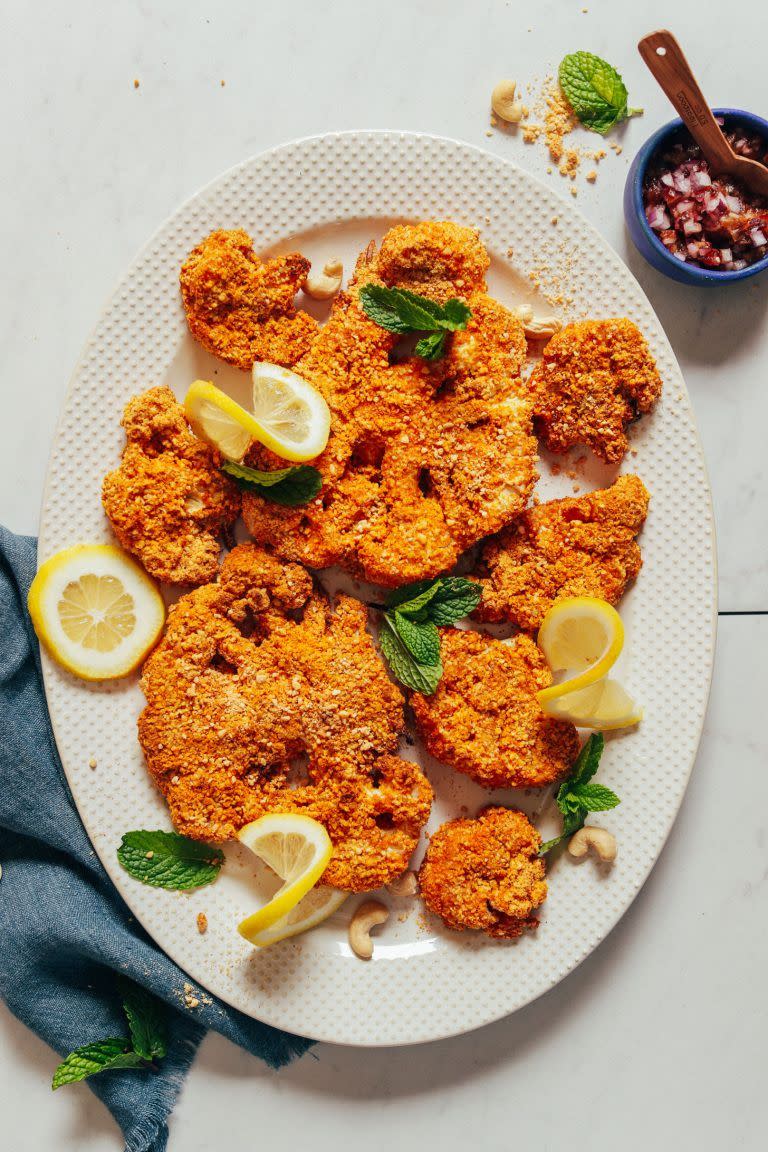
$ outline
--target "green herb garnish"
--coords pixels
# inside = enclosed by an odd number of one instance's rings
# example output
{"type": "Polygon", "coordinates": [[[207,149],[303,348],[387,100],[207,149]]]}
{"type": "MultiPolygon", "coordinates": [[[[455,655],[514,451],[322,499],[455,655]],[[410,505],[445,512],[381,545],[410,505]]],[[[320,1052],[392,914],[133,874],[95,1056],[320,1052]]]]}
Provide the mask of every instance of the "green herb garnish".
{"type": "Polygon", "coordinates": [[[130,1037],[112,1037],[87,1044],[75,1049],[56,1068],[52,1081],[53,1090],[64,1085],[83,1080],[102,1071],[154,1067],[154,1061],[166,1055],[166,1039],[165,1016],[161,1003],[142,988],[125,979],[120,979],[120,986],[123,998],[123,1008],[129,1024],[130,1037]]]}
{"type": "Polygon", "coordinates": [[[130,875],[148,885],[173,890],[185,890],[203,886],[215,880],[224,860],[223,852],[219,849],[173,832],[137,830],[125,833],[117,853],[118,860],[130,875]]]}
{"type": "Polygon", "coordinates": [[[563,817],[563,830],[560,835],[542,844],[538,854],[542,856],[583,827],[589,812],[610,810],[621,802],[612,790],[603,785],[590,783],[598,768],[604,748],[604,739],[602,733],[592,733],[584,744],[574,765],[571,775],[561,784],[556,797],[557,806],[563,817]]]}
{"type": "Polygon", "coordinates": [[[482,593],[480,585],[473,581],[458,577],[443,577],[438,579],[420,581],[403,587],[389,594],[383,607],[384,615],[380,638],[382,652],[396,678],[408,687],[425,695],[433,694],[442,675],[438,625],[447,627],[470,613],[479,603],[482,593]]]}
{"type": "Polygon", "coordinates": [[[604,135],[616,124],[632,116],[641,115],[643,110],[639,108],[627,108],[628,92],[620,74],[603,59],[589,52],[580,51],[566,56],[560,64],[558,76],[560,87],[578,119],[587,128],[604,135]]]}
{"type": "Polygon", "coordinates": [[[236,462],[227,461],[221,465],[222,470],[235,479],[241,488],[255,492],[266,500],[285,506],[292,507],[304,505],[312,501],[318,494],[322,487],[322,474],[315,468],[308,465],[298,465],[279,470],[269,471],[261,471],[236,462]]]}
{"type": "Polygon", "coordinates": [[[467,304],[456,298],[451,298],[443,306],[426,297],[398,288],[390,288],[377,284],[366,284],[360,289],[359,296],[360,305],[367,316],[381,327],[398,334],[431,333],[418,341],[414,350],[416,355],[431,362],[444,356],[448,332],[466,329],[471,312],[467,304]]]}

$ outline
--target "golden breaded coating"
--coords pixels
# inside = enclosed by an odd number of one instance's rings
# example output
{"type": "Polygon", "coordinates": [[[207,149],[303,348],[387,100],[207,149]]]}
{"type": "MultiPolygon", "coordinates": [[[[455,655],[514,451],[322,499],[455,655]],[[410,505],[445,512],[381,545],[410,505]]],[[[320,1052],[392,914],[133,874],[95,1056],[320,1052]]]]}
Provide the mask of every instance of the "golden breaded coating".
{"type": "Polygon", "coordinates": [[[532,640],[525,635],[505,642],[471,631],[446,628],[440,630],[443,675],[433,696],[413,693],[411,701],[417,726],[430,753],[445,764],[468,775],[485,787],[542,787],[566,776],[579,752],[579,741],[575,725],[545,716],[535,694],[550,685],[552,677],[543,655],[532,640]]]}
{"type": "Polygon", "coordinates": [[[619,477],[611,487],[578,497],[554,500],[529,509],[483,547],[477,574],[482,576],[483,596],[475,615],[484,621],[512,623],[526,631],[538,630],[548,610],[561,598],[592,595],[617,605],[627,585],[638,576],[642,563],[640,550],[635,540],[646,518],[650,496],[641,480],[633,474],[619,477]]]}
{"type": "Polygon", "coordinates": [[[128,439],[119,468],[105,477],[102,490],[103,506],[121,546],[138,557],[150,575],[163,582],[192,585],[202,584],[215,578],[221,548],[216,535],[238,518],[241,505],[239,490],[219,469],[220,454],[191,434],[182,408],[168,387],[155,387],[128,401],[122,421],[128,439]]]}
{"type": "Polygon", "coordinates": [[[642,414],[650,411],[661,394],[662,384],[654,359],[642,334],[629,319],[585,320],[568,325],[552,338],[544,349],[542,360],[531,376],[536,429],[547,448],[561,454],[574,445],[586,445],[607,462],[620,463],[628,448],[626,427],[642,414]]]}
{"type": "Polygon", "coordinates": [[[421,893],[428,908],[453,930],[476,929],[496,938],[512,939],[539,925],[534,912],[545,900],[547,892],[544,863],[537,855],[542,839],[523,813],[517,810],[489,807],[480,811],[475,819],[458,819],[442,825],[431,838],[419,875],[421,893]]]}
{"type": "Polygon", "coordinates": [[[214,231],[190,253],[182,267],[180,279],[182,297],[189,327],[193,336],[215,356],[242,369],[249,369],[257,359],[290,367],[307,351],[317,331],[317,323],[310,315],[295,309],[294,300],[310,269],[310,262],[298,253],[292,253],[262,262],[254,251],[251,237],[242,229],[214,231]]]}
{"type": "MultiPolygon", "coordinates": [[[[484,276],[489,259],[475,232],[447,222],[393,228],[383,240],[378,257],[371,246],[358,262],[354,284],[336,298],[330,319],[295,370],[322,392],[333,414],[327,450],[313,462],[324,477],[323,491],[309,507],[286,509],[248,492],[243,500],[246,525],[256,540],[270,545],[284,557],[316,568],[339,564],[371,582],[390,587],[450,570],[464,549],[506,524],[527,502],[536,479],[536,443],[532,433],[530,406],[519,376],[527,349],[520,320],[486,294],[484,276]],[[455,333],[445,358],[433,363],[394,351],[399,338],[370,321],[358,304],[359,287],[371,281],[410,288],[437,300],[459,295],[468,301],[473,314],[466,331],[455,333]]],[[[256,467],[276,467],[277,459],[256,445],[246,460],[256,467]]]]}
{"type": "Polygon", "coordinates": [[[139,720],[139,737],[150,772],[167,801],[175,827],[184,834],[213,843],[231,839],[243,825],[268,812],[302,812],[324,823],[335,848],[324,877],[325,883],[345,889],[369,890],[389,881],[405,869],[431,808],[431,787],[416,765],[395,756],[403,726],[403,696],[386,674],[366,630],[367,612],[361,603],[341,595],[333,611],[304,568],[280,562],[254,545],[239,545],[224,560],[219,581],[188,594],[170,611],[166,635],[145,664],[141,683],[148,703],[139,720]],[[305,779],[295,780],[296,761],[306,759],[305,779]]]}

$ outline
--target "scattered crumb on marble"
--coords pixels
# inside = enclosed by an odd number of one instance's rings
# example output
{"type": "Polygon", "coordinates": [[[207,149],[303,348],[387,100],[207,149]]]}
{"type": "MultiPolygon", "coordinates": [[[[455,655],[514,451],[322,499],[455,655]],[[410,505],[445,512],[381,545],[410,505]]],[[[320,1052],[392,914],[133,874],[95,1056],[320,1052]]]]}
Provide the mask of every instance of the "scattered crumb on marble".
{"type": "Polygon", "coordinates": [[[224,79],[223,78],[220,82],[220,86],[223,87],[225,87],[225,83],[226,83],[224,79]]]}
{"type": "Polygon", "coordinates": [[[593,183],[597,180],[597,171],[594,169],[587,173],[585,178],[588,182],[593,183]]]}
{"type": "Polygon", "coordinates": [[[137,77],[133,82],[134,89],[138,89],[140,85],[140,81],[137,77]]]}

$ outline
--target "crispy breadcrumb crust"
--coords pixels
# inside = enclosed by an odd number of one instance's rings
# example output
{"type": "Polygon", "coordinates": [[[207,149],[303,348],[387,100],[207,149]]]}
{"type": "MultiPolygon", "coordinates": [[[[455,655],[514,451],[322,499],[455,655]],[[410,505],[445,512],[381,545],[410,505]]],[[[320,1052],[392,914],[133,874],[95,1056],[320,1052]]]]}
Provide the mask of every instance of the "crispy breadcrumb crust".
{"type": "Polygon", "coordinates": [[[515,787],[542,787],[566,776],[578,753],[580,739],[572,723],[546,717],[535,695],[553,681],[543,654],[527,635],[503,642],[472,630],[440,629],[443,675],[433,695],[412,694],[411,702],[416,722],[429,752],[442,762],[471,777],[486,788],[515,787]]]}
{"type": "Polygon", "coordinates": [[[139,558],[150,575],[163,582],[190,585],[199,585],[215,578],[221,548],[216,535],[238,518],[241,505],[239,490],[219,469],[220,454],[191,434],[183,410],[168,387],[155,387],[130,400],[121,419],[128,440],[119,468],[105,477],[102,489],[103,506],[121,546],[139,558]]]}
{"type": "Polygon", "coordinates": [[[574,498],[554,500],[531,508],[485,545],[476,574],[482,576],[483,597],[475,615],[487,622],[509,622],[526,631],[536,631],[555,602],[566,597],[593,596],[617,605],[628,584],[637,577],[643,561],[635,539],[646,520],[650,496],[639,477],[627,475],[618,478],[611,487],[574,498]]]}
{"type": "MultiPolygon", "coordinates": [[[[384,238],[378,255],[372,245],[361,255],[350,290],[337,296],[329,320],[295,370],[322,392],[332,412],[331,436],[325,452],[313,462],[323,475],[323,490],[313,503],[300,509],[282,508],[249,492],[244,499],[244,519],[252,536],[288,559],[319,568],[339,564],[371,582],[388,586],[439,574],[452,567],[460,554],[479,539],[500,528],[525,506],[536,481],[536,441],[532,433],[531,408],[519,375],[527,351],[521,321],[487,294],[484,276],[490,260],[475,231],[447,222],[394,227],[384,238]],[[359,287],[368,282],[405,287],[441,301],[456,295],[468,301],[473,314],[466,330],[453,335],[447,356],[432,364],[412,355],[389,361],[399,338],[370,321],[358,304],[359,287]]],[[[278,459],[256,445],[246,460],[256,467],[278,467],[278,459]]]]}
{"type": "Polygon", "coordinates": [[[214,231],[189,254],[181,269],[180,286],[188,324],[192,335],[215,356],[242,369],[249,369],[257,359],[290,367],[307,351],[317,331],[317,323],[309,314],[295,310],[294,299],[310,270],[310,262],[298,253],[291,253],[262,262],[254,250],[251,237],[242,229],[214,231]]]}
{"type": "Polygon", "coordinates": [[[281,563],[254,545],[238,545],[223,562],[219,581],[186,595],[170,611],[166,635],[145,664],[141,682],[148,703],[139,719],[139,738],[151,775],[167,801],[175,828],[186,835],[213,843],[231,839],[243,825],[268,812],[302,812],[322,822],[335,847],[323,881],[340,889],[368,890],[386,883],[405,869],[431,809],[432,789],[418,767],[395,756],[404,725],[402,693],[388,678],[366,630],[367,612],[361,603],[341,595],[333,610],[301,566],[281,563]],[[305,780],[294,780],[291,763],[306,758],[305,780]]]}
{"type": "Polygon", "coordinates": [[[539,925],[534,912],[545,900],[547,892],[544,863],[537,855],[541,842],[539,834],[523,813],[517,810],[489,807],[480,811],[475,819],[458,819],[442,825],[432,836],[419,873],[420,891],[428,908],[453,930],[477,929],[494,938],[512,939],[539,925]]]}
{"type": "Polygon", "coordinates": [[[543,359],[531,376],[536,429],[546,447],[554,453],[562,453],[575,445],[586,445],[607,462],[619,463],[629,448],[625,430],[631,422],[651,410],[661,394],[662,382],[646,341],[634,323],[625,318],[603,320],[589,320],[567,325],[549,341],[543,352],[543,359]]]}

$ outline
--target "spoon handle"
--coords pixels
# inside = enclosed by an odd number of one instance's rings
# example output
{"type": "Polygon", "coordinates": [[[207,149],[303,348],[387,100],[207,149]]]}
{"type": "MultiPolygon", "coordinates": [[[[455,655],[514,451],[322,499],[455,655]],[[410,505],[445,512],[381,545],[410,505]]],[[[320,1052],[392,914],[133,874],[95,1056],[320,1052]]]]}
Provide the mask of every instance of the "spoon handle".
{"type": "Polygon", "coordinates": [[[727,170],[733,161],[733,153],[713,115],[705,98],[675,37],[668,30],[657,30],[639,41],[638,48],[642,58],[673,105],[676,109],[714,171],[727,170]]]}

